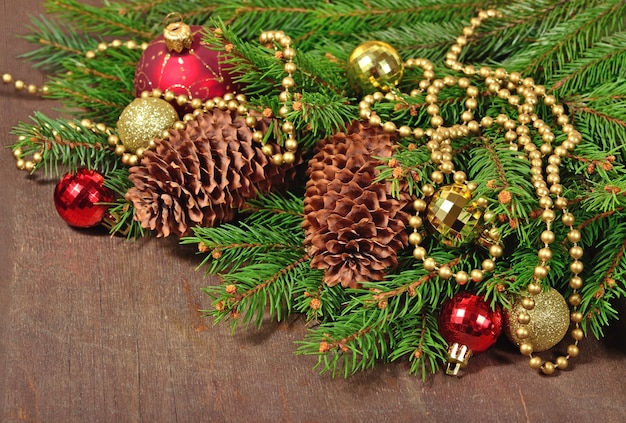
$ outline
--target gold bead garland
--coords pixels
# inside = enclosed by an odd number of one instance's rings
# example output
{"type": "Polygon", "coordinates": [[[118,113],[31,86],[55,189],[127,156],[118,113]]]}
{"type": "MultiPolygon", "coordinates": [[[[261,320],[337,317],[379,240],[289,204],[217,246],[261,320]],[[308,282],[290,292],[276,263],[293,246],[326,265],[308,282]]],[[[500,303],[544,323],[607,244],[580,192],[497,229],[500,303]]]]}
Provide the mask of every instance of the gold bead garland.
{"type": "Polygon", "coordinates": [[[293,123],[287,119],[288,114],[293,111],[294,95],[289,91],[295,87],[293,76],[297,69],[297,65],[292,61],[296,56],[296,52],[292,45],[292,39],[282,31],[266,31],[261,34],[258,41],[270,49],[276,45],[282,48],[282,52],[277,50],[277,56],[285,60],[284,69],[286,75],[281,82],[283,90],[279,95],[279,99],[282,104],[279,114],[284,120],[281,126],[281,130],[287,137],[284,141],[285,151],[275,153],[273,148],[264,148],[264,153],[272,158],[272,162],[276,165],[287,164],[292,164],[295,160],[295,153],[298,147],[298,143],[294,136],[294,132],[295,128],[293,123]]]}
{"type": "MultiPolygon", "coordinates": [[[[479,13],[463,31],[446,55],[446,66],[465,75],[459,78],[447,75],[442,79],[435,78],[434,67],[426,59],[408,59],[406,67],[419,66],[423,71],[423,78],[409,95],[416,97],[425,93],[426,111],[430,118],[431,127],[425,130],[403,126],[399,128],[392,122],[384,122],[371,108],[377,102],[385,100],[403,102],[401,95],[392,89],[386,94],[379,92],[365,96],[359,104],[361,118],[373,125],[383,127],[385,131],[404,137],[414,136],[417,140],[427,135],[426,147],[430,150],[430,159],[437,167],[429,176],[434,184],[442,184],[446,175],[452,175],[455,184],[465,184],[472,192],[477,188],[475,183],[467,182],[465,173],[455,170],[452,160],[451,140],[471,134],[479,135],[481,131],[495,124],[504,131],[504,137],[512,150],[521,151],[529,163],[531,179],[541,212],[537,215],[546,226],[540,237],[543,246],[537,251],[538,263],[534,268],[532,280],[526,288],[529,294],[520,299],[524,309],[530,311],[535,307],[535,298],[543,291],[542,282],[549,274],[552,251],[549,246],[556,241],[552,227],[556,220],[556,210],[561,211],[561,221],[568,229],[567,239],[571,245],[569,250],[571,278],[569,284],[572,291],[567,300],[571,308],[570,319],[574,326],[570,333],[573,343],[568,346],[566,355],[557,357],[554,363],[533,355],[532,344],[522,341],[519,345],[520,352],[529,357],[530,367],[548,375],[567,367],[570,358],[579,355],[578,343],[585,336],[580,326],[584,315],[577,310],[583,299],[578,291],[584,286],[581,278],[583,249],[579,244],[582,235],[574,226],[576,217],[567,209],[568,202],[563,193],[559,175],[561,162],[582,140],[582,136],[573,126],[562,105],[541,85],[536,84],[532,78],[500,68],[494,70],[486,66],[479,69],[459,62],[458,57],[468,40],[486,19],[500,16],[496,10],[486,10],[479,13]],[[505,100],[518,111],[517,121],[502,113],[494,119],[488,116],[476,121],[474,113],[477,107],[478,88],[468,78],[481,77],[487,86],[487,93],[505,100]],[[461,115],[461,123],[446,127],[437,104],[439,91],[455,85],[465,90],[467,97],[464,104],[466,109],[461,115]],[[552,115],[566,137],[560,145],[555,145],[556,138],[550,126],[535,113],[535,107],[540,101],[550,108],[552,115]],[[530,136],[532,128],[541,136],[542,144],[537,148],[530,136]]],[[[447,265],[441,265],[428,255],[426,249],[420,246],[423,238],[418,231],[423,225],[421,214],[427,209],[427,200],[418,198],[414,202],[415,215],[410,218],[409,225],[412,229],[409,240],[414,249],[413,254],[428,272],[437,272],[439,277],[447,279],[453,276],[460,285],[471,279],[477,282],[483,279],[484,273],[495,270],[495,260],[504,254],[496,230],[491,230],[490,258],[483,261],[481,269],[455,272],[447,265]]],[[[515,335],[520,339],[528,339],[531,335],[527,328],[530,321],[530,314],[522,312],[517,317],[519,325],[515,335]]],[[[426,183],[421,186],[421,191],[426,198],[432,196],[436,190],[433,185],[426,183]]],[[[485,221],[494,220],[488,209],[485,213],[485,221]]]]}

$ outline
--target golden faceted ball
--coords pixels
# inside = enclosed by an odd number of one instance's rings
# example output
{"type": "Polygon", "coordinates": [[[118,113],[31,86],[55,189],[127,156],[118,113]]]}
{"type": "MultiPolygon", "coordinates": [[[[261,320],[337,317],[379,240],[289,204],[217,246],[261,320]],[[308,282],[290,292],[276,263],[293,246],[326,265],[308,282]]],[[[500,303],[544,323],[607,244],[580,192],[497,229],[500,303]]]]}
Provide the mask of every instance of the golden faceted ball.
{"type": "Polygon", "coordinates": [[[389,86],[394,86],[398,84],[403,76],[404,68],[403,62],[398,53],[391,45],[381,41],[368,41],[356,47],[352,52],[349,57],[347,65],[347,76],[350,84],[354,90],[363,93],[371,93],[377,90],[388,90],[389,86]]]}
{"type": "Polygon", "coordinates": [[[441,242],[448,247],[458,247],[467,244],[476,238],[482,229],[482,215],[483,211],[472,198],[472,194],[465,184],[454,184],[442,187],[435,192],[428,205],[426,218],[433,230],[439,233],[441,242]]]}
{"type": "Polygon", "coordinates": [[[163,132],[171,128],[178,120],[178,115],[175,109],[171,104],[164,100],[152,97],[134,99],[122,112],[117,123],[118,136],[124,146],[128,152],[134,152],[138,149],[143,148],[148,148],[151,140],[162,137],[163,132]]]}
{"type": "Polygon", "coordinates": [[[551,348],[561,341],[567,332],[570,324],[569,309],[563,296],[556,290],[552,288],[533,297],[536,305],[530,310],[526,310],[522,305],[524,297],[520,296],[516,297],[513,306],[504,312],[505,323],[504,327],[506,335],[516,346],[523,342],[530,344],[535,352],[545,351],[551,348]],[[527,328],[530,336],[522,340],[516,334],[519,328],[527,328]],[[519,319],[519,315],[524,313],[530,315],[530,321],[526,326],[519,322],[527,319],[519,319]]]}

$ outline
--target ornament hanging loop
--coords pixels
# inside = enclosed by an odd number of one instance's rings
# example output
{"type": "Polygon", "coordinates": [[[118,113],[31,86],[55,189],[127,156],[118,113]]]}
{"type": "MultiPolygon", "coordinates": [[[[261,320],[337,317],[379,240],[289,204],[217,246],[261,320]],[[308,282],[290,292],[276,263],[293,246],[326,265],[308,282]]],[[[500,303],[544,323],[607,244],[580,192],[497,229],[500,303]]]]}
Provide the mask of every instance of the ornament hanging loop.
{"type": "Polygon", "coordinates": [[[172,12],[165,17],[164,22],[165,27],[163,33],[166,45],[169,51],[174,51],[180,54],[183,50],[191,48],[193,38],[190,26],[183,22],[183,16],[177,12],[172,12]]]}

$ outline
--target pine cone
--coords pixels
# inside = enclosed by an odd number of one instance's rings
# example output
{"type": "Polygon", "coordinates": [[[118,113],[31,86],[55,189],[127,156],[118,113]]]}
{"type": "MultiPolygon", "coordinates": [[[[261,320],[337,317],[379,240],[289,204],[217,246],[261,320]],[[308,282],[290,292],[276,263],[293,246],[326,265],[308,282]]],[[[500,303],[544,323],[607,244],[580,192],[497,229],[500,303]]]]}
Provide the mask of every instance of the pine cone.
{"type": "Polygon", "coordinates": [[[305,219],[303,226],[306,234],[304,243],[312,257],[311,267],[325,270],[324,281],[329,287],[340,283],[345,287],[358,287],[361,281],[382,281],[387,270],[397,265],[397,252],[408,245],[406,226],[409,215],[403,210],[408,206],[409,198],[406,194],[400,199],[393,198],[390,193],[390,182],[374,182],[379,173],[376,168],[383,163],[373,157],[390,157],[394,149],[393,137],[379,128],[353,123],[348,129],[318,143],[316,155],[310,160],[304,202],[305,219]]]}
{"type": "MultiPolygon", "coordinates": [[[[282,186],[294,177],[294,165],[273,166],[252,139],[252,130],[246,126],[245,120],[228,111],[212,110],[201,115],[189,122],[184,130],[170,132],[170,139],[157,141],[156,150],[147,152],[139,165],[131,168],[129,177],[134,185],[125,196],[135,207],[135,217],[143,227],[156,231],[158,236],[176,235],[181,237],[189,234],[193,225],[212,226],[234,219],[238,209],[242,208],[248,200],[255,198],[257,194],[269,192],[272,188],[282,186]]],[[[269,123],[265,120],[260,120],[259,125],[266,128],[269,123]]]]}

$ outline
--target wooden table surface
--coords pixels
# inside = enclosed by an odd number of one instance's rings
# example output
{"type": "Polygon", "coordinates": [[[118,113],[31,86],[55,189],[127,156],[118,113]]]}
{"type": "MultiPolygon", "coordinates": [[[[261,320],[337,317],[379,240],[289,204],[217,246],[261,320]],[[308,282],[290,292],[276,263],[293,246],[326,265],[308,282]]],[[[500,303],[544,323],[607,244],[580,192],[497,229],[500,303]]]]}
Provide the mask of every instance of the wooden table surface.
{"type": "MultiPolygon", "coordinates": [[[[502,422],[626,422],[626,324],[616,321],[603,340],[586,339],[571,369],[550,378],[537,375],[506,340],[493,349],[472,359],[466,376],[459,379],[437,374],[424,381],[409,374],[407,362],[384,365],[347,379],[333,379],[312,369],[316,358],[296,356],[294,341],[301,339],[306,331],[301,318],[286,323],[264,325],[263,329],[232,334],[226,325],[215,326],[197,310],[211,306],[200,288],[217,282],[194,269],[199,261],[193,250],[179,246],[176,241],[153,239],[131,242],[99,232],[72,230],[59,218],[53,206],[52,193],[56,181],[30,177],[16,170],[11,152],[6,147],[14,142],[10,129],[38,109],[54,115],[55,103],[15,94],[12,86],[0,88],[0,181],[0,408],[0,422],[184,422],[201,421],[318,422],[327,421],[366,422],[502,422]]],[[[0,72],[9,72],[30,82],[42,83],[43,75],[15,57],[30,47],[14,35],[26,33],[30,15],[44,12],[40,0],[4,0],[1,6],[0,72]]],[[[626,317],[625,304],[616,305],[626,317]]]]}

